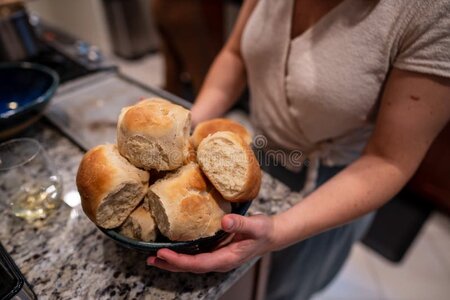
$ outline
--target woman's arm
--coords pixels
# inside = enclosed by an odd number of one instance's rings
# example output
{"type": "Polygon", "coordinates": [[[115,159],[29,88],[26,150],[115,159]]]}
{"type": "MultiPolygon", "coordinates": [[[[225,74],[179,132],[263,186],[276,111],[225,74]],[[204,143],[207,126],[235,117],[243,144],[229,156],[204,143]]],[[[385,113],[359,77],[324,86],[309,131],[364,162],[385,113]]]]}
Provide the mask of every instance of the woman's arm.
{"type": "Polygon", "coordinates": [[[389,77],[385,90],[375,130],[362,156],[296,206],[274,218],[275,226],[279,239],[275,242],[280,248],[321,232],[348,222],[381,206],[393,197],[405,185],[415,172],[426,153],[432,142],[450,119],[450,80],[433,77],[394,69],[389,77]]]}
{"type": "Polygon", "coordinates": [[[241,9],[235,26],[226,44],[213,63],[191,111],[192,115],[192,122],[194,126],[200,122],[208,119],[221,116],[235,103],[242,92],[246,84],[246,73],[240,49],[242,33],[244,29],[248,19],[258,0],[246,0],[241,9]]]}

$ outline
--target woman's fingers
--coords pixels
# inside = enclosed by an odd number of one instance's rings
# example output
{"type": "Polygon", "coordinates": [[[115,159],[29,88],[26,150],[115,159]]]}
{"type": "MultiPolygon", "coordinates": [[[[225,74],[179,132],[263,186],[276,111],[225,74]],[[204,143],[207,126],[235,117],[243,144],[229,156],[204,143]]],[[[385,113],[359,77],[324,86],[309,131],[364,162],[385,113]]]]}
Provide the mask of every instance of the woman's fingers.
{"type": "Polygon", "coordinates": [[[157,256],[160,259],[166,262],[168,264],[160,264],[154,266],[165,268],[163,269],[169,270],[173,269],[196,273],[204,273],[214,271],[227,271],[237,267],[236,262],[238,262],[240,258],[235,257],[232,251],[228,250],[224,250],[229,247],[225,247],[213,252],[193,255],[180,254],[168,249],[162,249],[158,251],[157,256]]]}
{"type": "Polygon", "coordinates": [[[147,260],[147,264],[153,266],[172,272],[183,272],[183,270],[177,268],[171,265],[165,261],[157,257],[149,257],[147,260]]]}

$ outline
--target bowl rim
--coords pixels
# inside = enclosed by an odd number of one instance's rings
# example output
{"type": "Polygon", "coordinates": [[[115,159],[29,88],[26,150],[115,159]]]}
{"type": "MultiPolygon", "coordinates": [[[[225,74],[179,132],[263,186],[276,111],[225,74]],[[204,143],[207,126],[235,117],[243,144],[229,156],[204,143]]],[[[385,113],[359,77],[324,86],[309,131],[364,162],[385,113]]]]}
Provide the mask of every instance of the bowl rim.
{"type": "MultiPolygon", "coordinates": [[[[107,229],[97,226],[105,235],[114,240],[118,242],[126,244],[134,248],[144,250],[152,250],[166,248],[177,249],[179,248],[192,246],[198,244],[222,237],[226,232],[222,230],[217,231],[213,236],[205,237],[190,241],[170,242],[146,242],[130,238],[123,235],[116,231],[117,228],[111,229],[107,229]]],[[[234,214],[245,215],[247,212],[253,201],[254,200],[238,203],[231,203],[234,204],[241,204],[236,210],[232,210],[230,214],[234,214]]]]}
{"type": "Polygon", "coordinates": [[[0,69],[11,69],[15,68],[20,69],[34,70],[39,71],[46,74],[50,76],[52,80],[50,87],[41,95],[32,101],[25,105],[21,106],[16,109],[10,110],[0,114],[0,119],[8,119],[8,118],[26,111],[31,108],[37,104],[43,103],[47,101],[52,97],[56,90],[59,84],[59,76],[55,71],[50,68],[40,64],[28,62],[7,62],[5,63],[0,63],[0,69]]]}

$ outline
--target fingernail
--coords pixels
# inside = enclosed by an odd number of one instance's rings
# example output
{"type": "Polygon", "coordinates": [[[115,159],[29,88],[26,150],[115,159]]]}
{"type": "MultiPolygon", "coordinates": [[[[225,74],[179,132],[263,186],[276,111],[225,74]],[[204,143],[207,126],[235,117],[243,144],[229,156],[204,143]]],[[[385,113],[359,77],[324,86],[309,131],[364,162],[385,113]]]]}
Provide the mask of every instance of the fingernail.
{"type": "Polygon", "coordinates": [[[232,219],[227,219],[224,225],[225,225],[225,228],[223,229],[230,230],[233,228],[234,224],[234,220],[232,219]]]}

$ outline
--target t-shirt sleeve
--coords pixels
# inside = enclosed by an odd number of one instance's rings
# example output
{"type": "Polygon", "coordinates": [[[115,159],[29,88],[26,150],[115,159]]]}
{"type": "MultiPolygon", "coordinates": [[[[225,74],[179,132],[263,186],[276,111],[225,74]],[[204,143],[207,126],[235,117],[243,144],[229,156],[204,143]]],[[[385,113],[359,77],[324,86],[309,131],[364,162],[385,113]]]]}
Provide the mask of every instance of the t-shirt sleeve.
{"type": "Polygon", "coordinates": [[[421,0],[412,15],[402,35],[397,56],[394,62],[394,67],[405,70],[434,75],[450,78],[450,1],[446,0],[421,0]]]}

